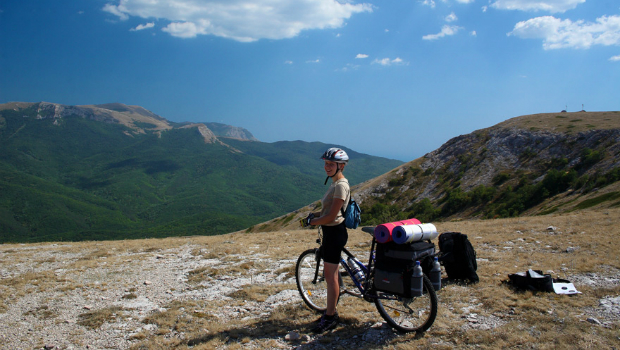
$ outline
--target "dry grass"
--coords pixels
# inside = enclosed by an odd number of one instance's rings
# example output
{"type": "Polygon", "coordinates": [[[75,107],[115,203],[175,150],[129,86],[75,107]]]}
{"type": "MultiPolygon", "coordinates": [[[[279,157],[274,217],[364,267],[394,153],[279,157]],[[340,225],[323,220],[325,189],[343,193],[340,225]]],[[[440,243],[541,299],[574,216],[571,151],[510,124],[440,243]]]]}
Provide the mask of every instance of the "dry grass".
{"type": "Polygon", "coordinates": [[[87,312],[79,315],[79,319],[78,324],[93,329],[97,329],[101,327],[104,323],[108,323],[116,321],[120,319],[126,318],[125,312],[128,310],[118,306],[114,306],[87,312]]]}
{"type": "MultiPolygon", "coordinates": [[[[382,321],[373,304],[348,296],[342,297],[339,306],[342,324],[331,334],[288,342],[284,338],[291,330],[306,334],[317,316],[305,307],[297,295],[293,277],[296,257],[305,249],[315,247],[316,230],[294,230],[264,233],[234,233],[226,235],[111,242],[91,242],[0,246],[0,265],[4,271],[0,283],[0,312],[7,312],[28,295],[56,292],[56,296],[41,297],[39,304],[23,309],[20,316],[47,322],[63,323],[60,309],[67,295],[102,293],[115,296],[89,311],[80,310],[77,321],[77,328],[67,333],[73,344],[88,344],[88,334],[138,320],[138,326],[115,334],[125,338],[130,349],[159,349],[270,348],[302,346],[308,348],[376,348],[408,349],[413,347],[446,349],[463,348],[606,348],[619,347],[620,316],[602,313],[599,299],[620,295],[620,209],[584,211],[567,214],[492,220],[458,221],[435,223],[440,232],[459,231],[468,235],[478,255],[480,283],[473,285],[448,284],[438,293],[440,305],[438,317],[431,329],[423,335],[401,334],[372,326],[382,321]],[[122,282],[133,276],[128,267],[138,264],[144,269],[173,258],[187,264],[176,278],[184,278],[184,287],[170,288],[167,299],[145,315],[120,304],[143,301],[148,288],[141,283],[122,282]],[[547,293],[516,292],[503,282],[508,274],[529,269],[536,268],[573,281],[582,295],[566,296],[547,293]],[[225,282],[236,282],[235,287],[210,300],[204,297],[214,287],[225,282]],[[290,291],[290,301],[265,309],[269,298],[290,291]],[[597,318],[602,324],[590,323],[587,318],[597,318]]],[[[348,247],[363,261],[368,260],[369,236],[359,230],[350,231],[348,247]]]]}
{"type": "Polygon", "coordinates": [[[580,112],[558,113],[544,113],[522,116],[509,119],[492,127],[495,128],[501,127],[508,128],[516,127],[525,129],[540,130],[548,130],[556,132],[571,133],[576,133],[594,129],[600,130],[609,129],[616,129],[620,127],[620,112],[616,111],[610,111],[606,112],[580,112]]]}

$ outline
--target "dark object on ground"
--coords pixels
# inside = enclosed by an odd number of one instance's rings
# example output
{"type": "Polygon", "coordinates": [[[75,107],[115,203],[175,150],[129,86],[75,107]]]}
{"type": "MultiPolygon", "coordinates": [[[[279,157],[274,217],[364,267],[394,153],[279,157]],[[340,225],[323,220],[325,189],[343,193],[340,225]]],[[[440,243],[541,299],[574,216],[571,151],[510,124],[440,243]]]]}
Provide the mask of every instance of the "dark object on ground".
{"type": "Polygon", "coordinates": [[[439,258],[440,263],[444,266],[449,279],[454,280],[461,280],[475,283],[479,282],[479,278],[476,272],[477,270],[476,253],[471,243],[468,239],[466,235],[459,232],[444,232],[439,236],[438,243],[441,254],[439,258]]]}

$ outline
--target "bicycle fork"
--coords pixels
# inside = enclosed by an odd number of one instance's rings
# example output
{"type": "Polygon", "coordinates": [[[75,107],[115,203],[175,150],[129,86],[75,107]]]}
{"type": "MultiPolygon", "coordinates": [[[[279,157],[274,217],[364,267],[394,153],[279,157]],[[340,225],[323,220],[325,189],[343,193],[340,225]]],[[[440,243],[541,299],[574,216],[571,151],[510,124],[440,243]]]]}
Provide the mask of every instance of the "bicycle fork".
{"type": "Polygon", "coordinates": [[[321,258],[320,249],[316,249],[315,254],[315,259],[316,263],[314,279],[313,278],[312,284],[316,284],[319,277],[319,273],[320,263],[321,258]]]}

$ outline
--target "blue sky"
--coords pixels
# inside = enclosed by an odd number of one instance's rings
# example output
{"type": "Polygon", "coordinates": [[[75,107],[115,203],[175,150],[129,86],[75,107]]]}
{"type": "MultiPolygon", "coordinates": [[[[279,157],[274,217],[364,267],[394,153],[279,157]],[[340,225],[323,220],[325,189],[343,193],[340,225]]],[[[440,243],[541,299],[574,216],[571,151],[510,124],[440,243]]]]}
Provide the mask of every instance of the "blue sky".
{"type": "Polygon", "coordinates": [[[302,140],[344,145],[362,153],[409,161],[435,149],[453,137],[487,127],[516,116],[537,113],[581,110],[596,111],[620,110],[620,0],[383,0],[361,1],[305,0],[70,0],[57,1],[3,0],[0,4],[0,101],[52,102],[73,105],[117,102],[141,106],[172,121],[219,122],[249,129],[260,141],[302,140]]]}

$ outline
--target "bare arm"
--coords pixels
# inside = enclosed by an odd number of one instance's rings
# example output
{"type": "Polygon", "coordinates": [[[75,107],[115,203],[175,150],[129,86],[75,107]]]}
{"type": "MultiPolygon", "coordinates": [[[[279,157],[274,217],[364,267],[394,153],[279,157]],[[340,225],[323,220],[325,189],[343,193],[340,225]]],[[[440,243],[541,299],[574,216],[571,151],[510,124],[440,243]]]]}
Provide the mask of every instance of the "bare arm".
{"type": "Polygon", "coordinates": [[[330,211],[323,216],[314,218],[310,222],[311,225],[322,225],[327,224],[333,222],[336,218],[342,207],[344,203],[343,199],[334,198],[330,211]]]}

